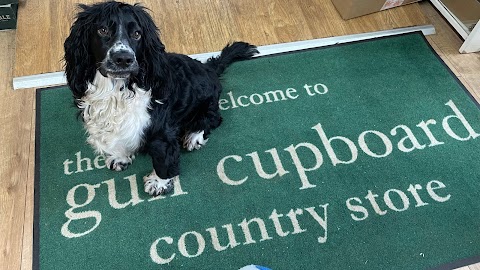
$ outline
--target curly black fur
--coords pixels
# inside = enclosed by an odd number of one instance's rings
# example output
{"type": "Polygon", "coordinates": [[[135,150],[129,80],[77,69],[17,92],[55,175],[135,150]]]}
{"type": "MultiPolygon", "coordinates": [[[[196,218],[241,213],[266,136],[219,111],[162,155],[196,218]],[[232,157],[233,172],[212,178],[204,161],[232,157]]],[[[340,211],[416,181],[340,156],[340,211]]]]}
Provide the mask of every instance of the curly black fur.
{"type": "Polygon", "coordinates": [[[242,42],[237,42],[227,45],[222,51],[221,55],[210,59],[204,64],[185,55],[171,53],[167,53],[159,37],[159,31],[151,17],[142,6],[111,1],[92,5],[79,5],[80,10],[71,28],[71,32],[64,44],[66,77],[73,96],[77,101],[85,96],[88,84],[93,81],[105,57],[105,52],[112,43],[113,36],[109,38],[99,36],[98,31],[100,27],[115,27],[129,18],[140,28],[141,40],[132,40],[128,35],[124,37],[129,40],[138,64],[138,71],[131,73],[128,79],[128,88],[133,91],[131,87],[133,83],[146,90],[151,90],[151,124],[144,132],[144,150],[152,156],[153,166],[158,176],[163,179],[171,178],[179,174],[179,139],[186,133],[204,131],[205,140],[211,131],[222,123],[218,103],[222,88],[219,77],[231,62],[248,59],[258,53],[255,46],[242,42]]]}

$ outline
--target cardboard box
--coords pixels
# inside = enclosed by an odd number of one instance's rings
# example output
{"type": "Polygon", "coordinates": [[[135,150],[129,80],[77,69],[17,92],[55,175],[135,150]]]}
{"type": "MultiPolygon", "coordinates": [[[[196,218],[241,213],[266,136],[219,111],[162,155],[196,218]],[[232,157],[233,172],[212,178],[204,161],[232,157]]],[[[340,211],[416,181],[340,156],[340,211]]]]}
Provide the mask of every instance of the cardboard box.
{"type": "MultiPolygon", "coordinates": [[[[18,1],[14,1],[10,0],[11,3],[2,5],[0,5],[0,30],[15,29],[17,24],[17,19],[18,1]]],[[[2,1],[5,2],[5,0],[2,1]]]]}
{"type": "Polygon", "coordinates": [[[392,8],[399,6],[408,4],[420,1],[421,0],[332,0],[334,5],[342,17],[345,20],[376,12],[392,8]]]}

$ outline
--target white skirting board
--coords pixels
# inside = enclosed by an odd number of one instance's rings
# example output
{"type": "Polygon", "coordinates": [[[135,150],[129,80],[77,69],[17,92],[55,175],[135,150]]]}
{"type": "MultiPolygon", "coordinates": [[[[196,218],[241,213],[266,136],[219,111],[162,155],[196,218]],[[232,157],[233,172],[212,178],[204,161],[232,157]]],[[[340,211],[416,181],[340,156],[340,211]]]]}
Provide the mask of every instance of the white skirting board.
{"type": "Polygon", "coordinates": [[[468,53],[479,52],[480,50],[480,20],[475,26],[474,28],[465,40],[465,42],[464,42],[459,50],[460,53],[468,53]]]}
{"type": "MultiPolygon", "coordinates": [[[[310,40],[268,45],[257,47],[260,53],[256,56],[261,56],[292,51],[302,50],[312,48],[326,46],[370,39],[380,37],[389,36],[412,32],[421,31],[425,35],[435,34],[435,28],[431,25],[425,25],[423,26],[418,26],[366,33],[333,37],[310,40]]],[[[66,84],[66,80],[64,72],[55,72],[49,73],[19,77],[13,78],[13,86],[14,90],[32,88],[41,88],[66,84]]],[[[221,52],[214,52],[210,53],[196,54],[189,56],[200,61],[205,61],[210,57],[218,55],[221,52]]]]}

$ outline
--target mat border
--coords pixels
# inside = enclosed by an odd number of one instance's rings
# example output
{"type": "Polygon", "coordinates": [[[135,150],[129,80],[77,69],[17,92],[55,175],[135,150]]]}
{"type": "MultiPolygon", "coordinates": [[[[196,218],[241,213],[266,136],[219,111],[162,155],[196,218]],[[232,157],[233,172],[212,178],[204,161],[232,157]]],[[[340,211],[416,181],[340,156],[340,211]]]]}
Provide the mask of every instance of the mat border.
{"type": "Polygon", "coordinates": [[[36,90],[35,99],[36,104],[35,117],[35,152],[34,175],[34,206],[33,229],[33,241],[32,245],[33,247],[32,269],[40,269],[39,264],[39,259],[40,254],[39,245],[39,228],[39,212],[40,196],[39,192],[40,188],[40,167],[36,165],[39,164],[40,158],[40,125],[41,115],[40,111],[41,97],[41,91],[45,90],[44,88],[36,90]]]}
{"type": "MultiPolygon", "coordinates": [[[[40,196],[39,192],[40,188],[40,170],[39,166],[35,166],[40,162],[40,139],[41,133],[40,129],[41,109],[41,92],[46,91],[53,90],[65,87],[67,85],[58,85],[54,86],[41,88],[36,89],[36,105],[35,138],[35,149],[34,202],[33,242],[32,269],[36,270],[40,270],[40,247],[39,242],[40,238],[39,215],[40,215],[39,211],[40,196]]],[[[422,32],[423,31],[417,31],[381,37],[376,37],[369,39],[348,42],[292,51],[271,54],[259,56],[249,61],[253,61],[256,59],[266,58],[303,52],[308,51],[320,50],[335,47],[345,46],[360,43],[392,38],[409,35],[420,35],[432,52],[440,62],[448,71],[451,77],[455,79],[459,85],[470,98],[475,105],[480,109],[480,104],[469,91],[435,50],[422,32]]],[[[472,257],[460,259],[456,261],[437,266],[430,269],[435,270],[449,270],[471,265],[480,262],[480,255],[472,257]]]]}
{"type": "Polygon", "coordinates": [[[40,195],[39,191],[40,189],[40,167],[36,165],[40,162],[40,139],[41,133],[40,129],[41,109],[41,94],[43,91],[52,90],[65,87],[66,85],[56,86],[36,89],[35,98],[36,107],[35,114],[35,151],[34,186],[34,206],[33,229],[33,242],[32,244],[33,248],[32,269],[36,270],[40,268],[40,246],[39,242],[40,238],[40,228],[39,224],[40,218],[39,219],[40,211],[39,213],[40,195]]]}

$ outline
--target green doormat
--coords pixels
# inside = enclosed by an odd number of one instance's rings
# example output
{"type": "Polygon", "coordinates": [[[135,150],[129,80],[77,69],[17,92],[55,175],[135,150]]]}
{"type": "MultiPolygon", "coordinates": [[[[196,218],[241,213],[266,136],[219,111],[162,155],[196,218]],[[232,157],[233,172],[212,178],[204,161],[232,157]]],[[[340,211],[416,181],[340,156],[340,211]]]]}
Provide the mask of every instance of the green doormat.
{"type": "Polygon", "coordinates": [[[450,268],[480,260],[480,109],[419,33],[404,35],[260,58],[231,65],[224,77],[224,94],[220,103],[225,123],[213,133],[206,147],[194,152],[181,152],[182,172],[173,193],[163,197],[152,198],[143,192],[142,177],[151,171],[150,157],[140,155],[124,173],[106,170],[103,158],[95,156],[85,141],[85,136],[67,87],[38,91],[35,235],[34,267],[42,269],[237,269],[251,263],[275,269],[425,269],[439,267],[450,268]]]}

